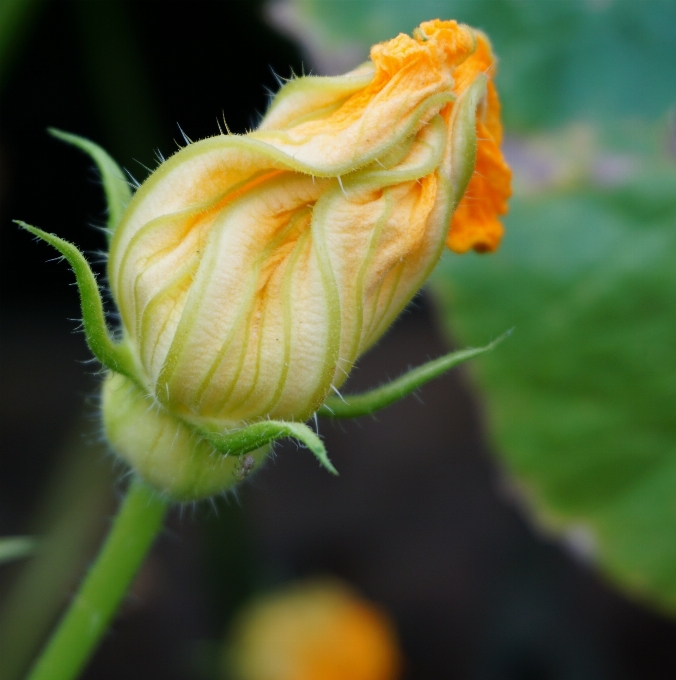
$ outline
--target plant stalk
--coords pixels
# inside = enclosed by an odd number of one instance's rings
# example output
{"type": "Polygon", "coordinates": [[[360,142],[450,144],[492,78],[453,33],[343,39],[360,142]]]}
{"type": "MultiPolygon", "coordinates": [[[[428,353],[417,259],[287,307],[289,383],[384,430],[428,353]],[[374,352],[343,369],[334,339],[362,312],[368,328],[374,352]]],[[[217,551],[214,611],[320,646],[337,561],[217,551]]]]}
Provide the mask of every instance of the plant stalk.
{"type": "Polygon", "coordinates": [[[169,501],[136,477],[132,483],[115,519],[111,530],[96,560],[87,575],[78,593],[28,676],[28,680],[72,680],[77,677],[93,653],[97,644],[105,632],[162,525],[169,501]]]}

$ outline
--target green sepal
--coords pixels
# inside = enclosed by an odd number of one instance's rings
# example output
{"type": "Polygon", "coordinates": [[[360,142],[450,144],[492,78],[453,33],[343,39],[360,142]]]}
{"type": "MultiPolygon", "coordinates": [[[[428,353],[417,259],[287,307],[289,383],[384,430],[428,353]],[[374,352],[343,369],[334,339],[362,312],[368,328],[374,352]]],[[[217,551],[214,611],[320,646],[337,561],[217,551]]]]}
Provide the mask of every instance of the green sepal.
{"type": "Polygon", "coordinates": [[[224,434],[206,430],[201,428],[197,430],[200,436],[204,437],[219,451],[224,454],[241,456],[249,452],[260,448],[280,438],[293,438],[305,445],[315,456],[321,465],[331,473],[338,476],[337,471],[330,461],[324,444],[314,431],[303,423],[282,421],[271,421],[266,420],[252,424],[242,429],[224,434]]]}
{"type": "Polygon", "coordinates": [[[16,219],[16,224],[48,243],[61,253],[71,266],[75,275],[80,297],[84,329],[88,346],[99,361],[109,369],[136,381],[132,358],[126,346],[115,342],[111,337],[105,319],[100,291],[94,274],[84,256],[76,246],[54,235],[16,219]]]}
{"type": "Polygon", "coordinates": [[[337,418],[350,418],[369,415],[399,400],[450,369],[470,359],[490,351],[512,333],[511,329],[484,347],[467,349],[450,353],[416,368],[387,384],[365,393],[342,397],[332,396],[327,399],[317,412],[319,415],[337,418]]]}
{"type": "Polygon", "coordinates": [[[450,178],[454,193],[455,207],[462,198],[475,170],[477,147],[476,122],[477,116],[477,109],[482,99],[486,96],[487,80],[486,74],[479,74],[472,83],[461,95],[454,106],[452,116],[449,124],[451,157],[450,178]]]}
{"type": "Polygon", "coordinates": [[[109,242],[132,196],[132,192],[122,169],[110,156],[106,151],[96,144],[85,138],[53,128],[49,128],[48,132],[55,137],[78,148],[90,156],[95,163],[100,173],[105,194],[108,212],[106,235],[109,242]]]}

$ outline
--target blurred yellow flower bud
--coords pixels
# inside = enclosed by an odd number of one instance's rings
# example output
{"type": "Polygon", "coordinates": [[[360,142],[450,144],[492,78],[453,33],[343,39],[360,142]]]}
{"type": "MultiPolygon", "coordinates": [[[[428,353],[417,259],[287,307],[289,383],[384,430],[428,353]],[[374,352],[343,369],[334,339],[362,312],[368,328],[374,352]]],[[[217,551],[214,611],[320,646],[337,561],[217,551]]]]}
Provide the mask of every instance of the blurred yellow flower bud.
{"type": "MultiPolygon", "coordinates": [[[[29,225],[22,226],[50,242],[68,258],[78,276],[87,338],[94,352],[111,371],[103,390],[103,423],[112,446],[149,482],[177,498],[199,498],[234,485],[255,468],[265,452],[260,448],[282,435],[295,437],[310,447],[325,467],[333,471],[319,438],[302,423],[319,409],[331,411],[326,397],[341,386],[355,362],[382,334],[425,281],[446,244],[455,252],[495,250],[503,232],[498,216],[506,211],[511,174],[500,153],[501,129],[498,99],[492,80],[495,61],[484,35],[456,22],[435,20],[372,48],[370,61],[342,77],[299,77],[281,88],[258,128],[247,135],[222,135],[190,144],[158,167],[133,196],[113,232],[108,263],[109,283],[122,320],[123,340],[117,344],[107,333],[98,288],[85,260],[73,245],[29,225]]],[[[356,406],[363,414],[394,400],[475,351],[433,365],[356,406]]],[[[57,135],[92,154],[111,178],[116,167],[102,150],[87,141],[57,131],[57,135]]],[[[109,196],[127,196],[117,185],[109,184],[109,196]]]]}
{"type": "Polygon", "coordinates": [[[224,654],[224,671],[235,680],[395,680],[400,676],[402,663],[393,626],[382,611],[359,597],[340,582],[325,580],[298,584],[280,593],[258,599],[243,611],[236,622],[224,654]]]}

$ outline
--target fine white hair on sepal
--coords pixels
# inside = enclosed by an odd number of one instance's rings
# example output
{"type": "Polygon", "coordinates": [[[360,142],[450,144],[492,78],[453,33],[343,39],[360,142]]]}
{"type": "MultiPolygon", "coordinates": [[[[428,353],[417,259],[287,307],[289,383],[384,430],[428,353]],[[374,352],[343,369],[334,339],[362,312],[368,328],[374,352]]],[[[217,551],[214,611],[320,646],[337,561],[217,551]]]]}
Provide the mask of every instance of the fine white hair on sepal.
{"type": "Polygon", "coordinates": [[[273,90],[266,86],[263,88],[268,99],[268,105],[269,107],[273,100],[276,95],[276,93],[272,91],[273,90]]]}
{"type": "Polygon", "coordinates": [[[347,378],[350,374],[350,370],[347,370],[341,366],[341,362],[347,363],[350,369],[352,369],[351,363],[348,359],[339,357],[336,362],[336,367],[335,365],[336,370],[340,370],[347,378]]]}
{"type": "Polygon", "coordinates": [[[137,159],[135,158],[131,159],[133,160],[146,170],[149,174],[153,174],[153,170],[149,168],[143,163],[137,159]]]}
{"type": "MultiPolygon", "coordinates": [[[[94,264],[106,264],[108,260],[108,252],[101,250],[90,251],[90,261],[94,264]]],[[[111,232],[106,228],[99,228],[100,231],[111,232]]]]}
{"type": "Polygon", "coordinates": [[[284,79],[275,72],[272,66],[269,66],[270,70],[279,87],[281,88],[285,84],[284,79]]]}
{"type": "Polygon", "coordinates": [[[174,437],[170,446],[169,453],[173,453],[176,443],[177,440],[181,431],[182,424],[178,421],[176,424],[176,431],[174,437]]]}
{"type": "MultiPolygon", "coordinates": [[[[322,406],[326,409],[332,414],[336,414],[335,413],[325,402],[322,406]]],[[[317,414],[315,412],[315,418],[317,414]]]]}
{"type": "Polygon", "coordinates": [[[330,386],[331,388],[340,399],[345,403],[347,403],[342,395],[338,389],[332,384],[330,386]]]}
{"type": "Polygon", "coordinates": [[[193,142],[186,134],[183,130],[178,122],[177,121],[177,126],[183,138],[186,143],[186,145],[189,145],[193,143],[193,142]]]}
{"type": "Polygon", "coordinates": [[[225,118],[224,110],[222,110],[222,118],[225,129],[227,133],[227,135],[232,135],[232,133],[230,129],[225,118]]]}
{"type": "Polygon", "coordinates": [[[135,190],[139,188],[142,185],[138,181],[127,168],[123,169],[130,179],[131,180],[126,182],[130,187],[131,188],[135,190]]]}
{"type": "Polygon", "coordinates": [[[343,185],[341,176],[339,175],[337,175],[337,179],[343,194],[344,194],[345,198],[347,198],[347,194],[345,190],[343,185]]]}
{"type": "Polygon", "coordinates": [[[211,496],[207,498],[209,505],[214,517],[219,518],[219,511],[214,496],[211,496]]]}

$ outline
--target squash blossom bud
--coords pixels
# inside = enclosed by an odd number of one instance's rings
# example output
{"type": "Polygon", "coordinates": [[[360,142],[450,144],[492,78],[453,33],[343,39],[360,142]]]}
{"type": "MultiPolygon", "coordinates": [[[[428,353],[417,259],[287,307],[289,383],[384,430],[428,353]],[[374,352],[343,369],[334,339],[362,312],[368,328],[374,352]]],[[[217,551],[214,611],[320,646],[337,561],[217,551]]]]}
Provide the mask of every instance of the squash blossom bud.
{"type": "Polygon", "coordinates": [[[331,579],[318,579],[293,584],[278,592],[259,597],[247,605],[237,616],[223,651],[223,676],[237,680],[396,680],[401,676],[403,662],[394,626],[384,611],[361,597],[344,583],[331,579]]]}
{"type": "Polygon", "coordinates": [[[511,174],[500,153],[501,129],[498,98],[492,80],[495,62],[486,36],[457,22],[434,20],[371,49],[370,61],[341,77],[298,77],[281,88],[258,128],[246,135],[221,135],[190,144],[160,165],[136,192],[113,235],[108,266],[110,286],[121,315],[125,340],[135,363],[136,382],[114,373],[104,385],[104,422],[111,443],[148,481],[180,497],[205,496],[235,482],[238,475],[216,463],[209,443],[195,434],[195,427],[225,433],[265,419],[305,422],[346,378],[358,356],[375,343],[425,281],[446,244],[455,252],[495,250],[503,232],[498,216],[506,211],[511,174]]]}

